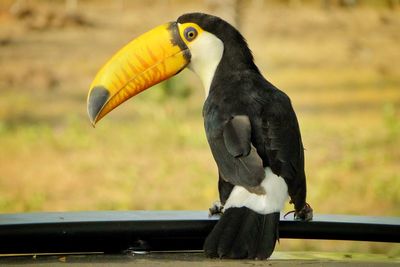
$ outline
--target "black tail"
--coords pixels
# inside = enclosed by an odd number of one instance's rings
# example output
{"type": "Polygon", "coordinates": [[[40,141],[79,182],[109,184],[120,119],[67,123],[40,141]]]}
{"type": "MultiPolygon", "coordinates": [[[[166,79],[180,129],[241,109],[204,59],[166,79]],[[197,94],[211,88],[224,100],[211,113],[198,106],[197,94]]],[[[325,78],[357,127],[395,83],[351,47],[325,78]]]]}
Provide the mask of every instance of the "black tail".
{"type": "Polygon", "coordinates": [[[231,208],[227,209],[205,241],[204,247],[205,253],[208,257],[215,258],[235,258],[264,259],[269,258],[273,251],[278,237],[279,212],[263,215],[245,207],[239,208],[231,208]]]}

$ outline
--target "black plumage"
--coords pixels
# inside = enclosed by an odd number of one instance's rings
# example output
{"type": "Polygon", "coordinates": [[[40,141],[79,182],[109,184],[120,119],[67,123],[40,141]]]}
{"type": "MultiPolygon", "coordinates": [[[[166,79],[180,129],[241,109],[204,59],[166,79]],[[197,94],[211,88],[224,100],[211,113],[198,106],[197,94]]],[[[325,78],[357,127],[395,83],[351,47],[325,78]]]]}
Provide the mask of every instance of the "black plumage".
{"type": "MultiPolygon", "coordinates": [[[[252,193],[261,194],[265,193],[260,185],[265,175],[264,168],[269,167],[273,173],[283,178],[288,186],[288,193],[295,208],[295,215],[300,219],[311,219],[312,211],[306,202],[306,178],[304,170],[304,151],[297,119],[289,97],[265,79],[260,72],[254,62],[252,54],[244,38],[234,27],[217,17],[199,13],[182,15],[178,20],[179,23],[192,22],[218,37],[225,44],[222,58],[216,69],[206,101],[203,108],[204,123],[208,141],[219,170],[219,188],[221,204],[225,203],[234,185],[242,186],[252,193]]],[[[225,212],[205,243],[206,254],[212,257],[249,258],[268,258],[274,249],[277,234],[277,223],[279,219],[279,214],[259,214],[247,208],[230,208],[225,212]]]]}
{"type": "Polygon", "coordinates": [[[219,171],[218,187],[222,206],[216,204],[210,209],[211,213],[222,213],[221,218],[207,238],[204,248],[207,255],[213,257],[244,258],[268,258],[274,250],[278,231],[279,214],[289,194],[295,209],[295,218],[309,220],[312,216],[312,209],[306,202],[306,179],[304,171],[304,151],[297,119],[288,96],[265,79],[255,64],[250,50],[243,36],[231,25],[217,17],[199,13],[191,13],[179,17],[177,21],[160,26],[139,37],[120,50],[98,73],[91,86],[88,98],[88,113],[93,124],[114,108],[129,98],[157,83],[177,73],[187,66],[196,72],[202,80],[208,93],[203,109],[204,122],[207,138],[219,171]],[[129,62],[132,58],[136,58],[134,66],[129,62]],[[124,69],[128,64],[130,71],[124,69]]]}
{"type": "Polygon", "coordinates": [[[231,258],[235,258],[266,259],[271,255],[275,247],[276,240],[278,239],[278,226],[280,213],[276,212],[264,215],[255,212],[245,207],[233,208],[227,209],[213,230],[212,234],[208,236],[205,242],[204,247],[206,255],[210,257],[231,258]]]}

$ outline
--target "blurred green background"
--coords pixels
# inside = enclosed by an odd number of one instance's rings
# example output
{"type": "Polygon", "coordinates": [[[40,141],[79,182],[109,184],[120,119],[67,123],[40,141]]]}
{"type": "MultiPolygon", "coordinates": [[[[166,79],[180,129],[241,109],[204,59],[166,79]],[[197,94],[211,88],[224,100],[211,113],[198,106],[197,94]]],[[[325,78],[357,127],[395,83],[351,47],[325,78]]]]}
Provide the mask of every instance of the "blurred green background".
{"type": "MultiPolygon", "coordinates": [[[[199,79],[188,70],[129,101],[102,120],[94,130],[86,116],[86,96],[90,82],[103,63],[122,46],[136,36],[162,23],[174,20],[184,12],[200,11],[219,15],[237,26],[246,38],[265,77],[290,96],[298,116],[306,150],[306,168],[309,186],[309,201],[317,213],[400,216],[400,1],[313,0],[281,1],[262,0],[236,1],[196,0],[143,1],[67,0],[63,1],[27,0],[1,0],[0,5],[0,212],[103,210],[185,210],[206,210],[217,197],[217,171],[205,137],[201,112],[204,99],[204,92],[199,79]]],[[[312,250],[374,252],[400,255],[400,245],[378,243],[323,241],[281,240],[278,250],[312,250]]]]}

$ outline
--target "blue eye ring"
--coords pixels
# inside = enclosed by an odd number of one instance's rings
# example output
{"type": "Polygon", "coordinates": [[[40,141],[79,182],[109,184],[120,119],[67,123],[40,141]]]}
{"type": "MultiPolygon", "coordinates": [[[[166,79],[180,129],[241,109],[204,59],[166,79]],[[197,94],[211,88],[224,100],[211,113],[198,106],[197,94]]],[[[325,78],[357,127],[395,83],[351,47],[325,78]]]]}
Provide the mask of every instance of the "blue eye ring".
{"type": "Polygon", "coordinates": [[[193,27],[187,27],[184,31],[184,36],[186,40],[190,42],[191,41],[192,41],[196,38],[198,34],[197,30],[193,27]]]}

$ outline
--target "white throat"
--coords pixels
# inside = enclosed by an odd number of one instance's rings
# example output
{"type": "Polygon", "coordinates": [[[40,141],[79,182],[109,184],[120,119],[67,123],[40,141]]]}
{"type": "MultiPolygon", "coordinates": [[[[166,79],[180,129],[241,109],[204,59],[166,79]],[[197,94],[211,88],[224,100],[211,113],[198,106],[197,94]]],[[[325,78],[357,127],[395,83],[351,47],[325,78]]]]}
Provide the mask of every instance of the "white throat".
{"type": "Polygon", "coordinates": [[[222,57],[224,48],[223,42],[218,38],[214,35],[208,32],[204,31],[196,40],[191,43],[189,47],[191,52],[191,61],[188,67],[197,74],[200,78],[203,84],[205,91],[205,98],[207,98],[214,75],[217,67],[222,57]]]}

